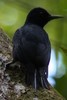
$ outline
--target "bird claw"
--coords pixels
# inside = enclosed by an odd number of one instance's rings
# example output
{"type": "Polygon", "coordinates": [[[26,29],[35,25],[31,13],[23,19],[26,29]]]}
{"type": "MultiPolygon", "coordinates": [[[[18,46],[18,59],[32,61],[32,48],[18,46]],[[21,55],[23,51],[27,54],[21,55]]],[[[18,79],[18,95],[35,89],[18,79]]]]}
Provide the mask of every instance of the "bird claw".
{"type": "Polygon", "coordinates": [[[6,68],[7,70],[15,68],[16,64],[14,61],[9,61],[11,62],[6,63],[6,68]]]}

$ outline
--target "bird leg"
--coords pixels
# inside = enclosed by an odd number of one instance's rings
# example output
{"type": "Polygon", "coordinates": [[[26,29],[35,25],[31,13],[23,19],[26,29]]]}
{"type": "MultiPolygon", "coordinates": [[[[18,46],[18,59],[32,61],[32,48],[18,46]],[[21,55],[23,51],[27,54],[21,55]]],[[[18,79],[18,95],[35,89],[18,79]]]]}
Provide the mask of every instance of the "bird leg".
{"type": "Polygon", "coordinates": [[[7,70],[14,68],[15,68],[15,65],[17,69],[17,66],[21,65],[19,64],[20,63],[14,60],[12,61],[11,61],[7,63],[6,64],[6,69],[9,69],[7,70]]]}

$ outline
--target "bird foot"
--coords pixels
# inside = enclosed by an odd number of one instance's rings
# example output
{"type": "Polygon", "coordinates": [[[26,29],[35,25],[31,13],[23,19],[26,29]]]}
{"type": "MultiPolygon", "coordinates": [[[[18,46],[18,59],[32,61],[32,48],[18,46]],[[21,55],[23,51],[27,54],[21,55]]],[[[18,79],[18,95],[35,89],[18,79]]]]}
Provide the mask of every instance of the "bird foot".
{"type": "Polygon", "coordinates": [[[19,62],[18,62],[11,61],[7,63],[6,66],[6,70],[15,69],[16,67],[16,70],[18,66],[20,69],[20,65],[19,62]]]}

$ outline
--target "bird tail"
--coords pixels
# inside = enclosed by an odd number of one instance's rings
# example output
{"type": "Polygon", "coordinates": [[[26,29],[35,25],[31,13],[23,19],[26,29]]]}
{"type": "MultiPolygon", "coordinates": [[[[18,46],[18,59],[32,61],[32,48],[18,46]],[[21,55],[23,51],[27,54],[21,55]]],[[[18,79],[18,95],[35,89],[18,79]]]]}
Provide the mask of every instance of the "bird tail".
{"type": "Polygon", "coordinates": [[[47,80],[47,77],[45,73],[43,68],[39,69],[34,68],[36,67],[31,67],[31,65],[27,70],[25,76],[25,81],[28,86],[32,85],[33,87],[33,88],[37,89],[41,87],[49,89],[47,88],[49,88],[49,84],[47,80]]]}
{"type": "Polygon", "coordinates": [[[49,83],[47,79],[48,77],[48,68],[46,66],[46,69],[43,67],[39,69],[40,76],[41,82],[41,86],[44,88],[49,89],[49,83]]]}
{"type": "Polygon", "coordinates": [[[35,68],[34,79],[34,87],[35,89],[40,88],[40,87],[49,89],[49,84],[47,79],[48,75],[48,71],[47,71],[43,68],[38,69],[40,70],[36,69],[35,68]]]}
{"type": "Polygon", "coordinates": [[[36,89],[40,87],[41,87],[40,72],[39,74],[39,72],[35,67],[35,66],[31,64],[27,64],[26,68],[25,69],[25,84],[26,82],[27,86],[31,86],[29,85],[34,86],[32,87],[36,89]]]}
{"type": "Polygon", "coordinates": [[[29,64],[25,65],[25,82],[27,86],[33,85],[34,75],[34,66],[32,64],[29,64]]]}

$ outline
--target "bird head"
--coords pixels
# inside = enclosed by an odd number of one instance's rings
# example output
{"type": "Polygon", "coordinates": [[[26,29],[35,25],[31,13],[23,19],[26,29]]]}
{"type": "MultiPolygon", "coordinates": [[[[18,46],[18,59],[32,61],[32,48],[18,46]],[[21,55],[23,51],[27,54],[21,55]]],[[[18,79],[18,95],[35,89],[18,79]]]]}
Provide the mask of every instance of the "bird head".
{"type": "Polygon", "coordinates": [[[48,13],[45,9],[38,7],[39,8],[35,8],[30,11],[27,17],[26,22],[26,23],[30,23],[35,24],[39,26],[44,27],[49,21],[54,19],[63,18],[62,16],[53,16],[48,13]]]}

